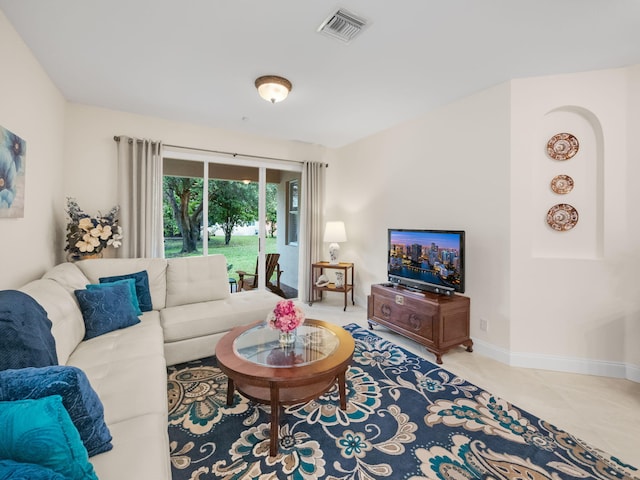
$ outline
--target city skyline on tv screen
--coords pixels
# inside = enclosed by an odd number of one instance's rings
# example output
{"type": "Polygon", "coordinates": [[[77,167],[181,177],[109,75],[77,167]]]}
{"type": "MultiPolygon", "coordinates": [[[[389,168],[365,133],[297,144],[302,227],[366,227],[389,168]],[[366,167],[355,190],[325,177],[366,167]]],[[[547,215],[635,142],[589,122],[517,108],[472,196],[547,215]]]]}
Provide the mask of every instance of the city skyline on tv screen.
{"type": "Polygon", "coordinates": [[[429,245],[434,243],[442,249],[451,249],[460,250],[461,235],[457,233],[427,231],[390,230],[390,241],[391,245],[395,244],[408,245],[418,244],[423,245],[429,245]]]}
{"type": "Polygon", "coordinates": [[[388,273],[395,278],[412,280],[432,285],[448,287],[460,292],[464,292],[463,267],[464,232],[460,231],[396,230],[389,229],[388,273]]]}

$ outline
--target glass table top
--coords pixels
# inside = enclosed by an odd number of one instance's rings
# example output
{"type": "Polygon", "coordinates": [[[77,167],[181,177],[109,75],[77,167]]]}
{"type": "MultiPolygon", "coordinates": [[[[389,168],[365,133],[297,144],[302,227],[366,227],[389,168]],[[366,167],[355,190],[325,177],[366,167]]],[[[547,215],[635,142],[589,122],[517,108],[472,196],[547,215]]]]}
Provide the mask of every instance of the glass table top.
{"type": "Polygon", "coordinates": [[[327,358],[339,347],[339,340],[336,334],[330,330],[319,325],[305,324],[297,328],[295,342],[292,346],[282,347],[279,342],[279,330],[272,329],[265,324],[261,324],[244,332],[235,339],[233,346],[235,354],[244,359],[262,366],[275,367],[282,367],[303,366],[327,358]]]}

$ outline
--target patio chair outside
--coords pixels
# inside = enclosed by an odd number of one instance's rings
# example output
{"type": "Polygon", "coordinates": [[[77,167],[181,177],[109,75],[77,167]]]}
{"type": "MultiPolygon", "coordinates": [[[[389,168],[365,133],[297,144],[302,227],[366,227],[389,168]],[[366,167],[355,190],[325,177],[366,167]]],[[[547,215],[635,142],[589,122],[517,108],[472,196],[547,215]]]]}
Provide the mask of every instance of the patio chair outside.
{"type": "MultiPolygon", "coordinates": [[[[265,256],[266,265],[265,269],[266,279],[266,288],[280,296],[286,298],[285,294],[281,288],[280,279],[282,272],[279,265],[280,253],[270,253],[265,256]],[[275,284],[271,281],[275,272],[275,284]]],[[[258,287],[258,258],[256,261],[255,273],[250,273],[239,270],[235,272],[239,275],[238,285],[238,291],[245,291],[254,289],[258,287]]]]}

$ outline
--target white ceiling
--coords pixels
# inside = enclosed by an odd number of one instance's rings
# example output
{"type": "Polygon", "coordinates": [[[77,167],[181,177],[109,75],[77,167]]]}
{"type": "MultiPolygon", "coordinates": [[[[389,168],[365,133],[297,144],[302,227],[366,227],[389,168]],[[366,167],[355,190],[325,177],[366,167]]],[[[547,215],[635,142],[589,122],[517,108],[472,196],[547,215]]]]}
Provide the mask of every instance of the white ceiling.
{"type": "MultiPolygon", "coordinates": [[[[339,0],[335,2],[285,0],[0,0],[0,7],[66,98],[74,102],[278,138],[339,147],[419,115],[439,106],[509,79],[625,66],[640,63],[640,0],[339,0]],[[371,25],[349,45],[316,33],[319,24],[339,6],[367,19],[371,25]],[[294,85],[287,101],[273,105],[259,98],[253,84],[256,77],[267,74],[286,76],[294,85]]],[[[3,65],[1,74],[10,74],[10,67],[3,65]]]]}

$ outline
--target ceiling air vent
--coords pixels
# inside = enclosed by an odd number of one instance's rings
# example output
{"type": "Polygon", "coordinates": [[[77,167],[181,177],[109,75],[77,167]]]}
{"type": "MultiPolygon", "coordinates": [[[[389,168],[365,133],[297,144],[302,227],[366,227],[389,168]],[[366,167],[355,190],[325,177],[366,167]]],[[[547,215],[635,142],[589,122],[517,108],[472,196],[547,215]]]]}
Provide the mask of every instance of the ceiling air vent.
{"type": "Polygon", "coordinates": [[[318,32],[330,37],[343,41],[345,43],[350,43],[366,26],[366,20],[343,9],[339,9],[328,17],[318,28],[318,32]]]}

